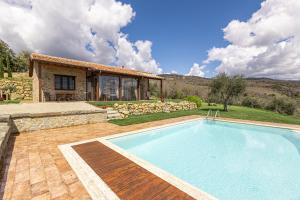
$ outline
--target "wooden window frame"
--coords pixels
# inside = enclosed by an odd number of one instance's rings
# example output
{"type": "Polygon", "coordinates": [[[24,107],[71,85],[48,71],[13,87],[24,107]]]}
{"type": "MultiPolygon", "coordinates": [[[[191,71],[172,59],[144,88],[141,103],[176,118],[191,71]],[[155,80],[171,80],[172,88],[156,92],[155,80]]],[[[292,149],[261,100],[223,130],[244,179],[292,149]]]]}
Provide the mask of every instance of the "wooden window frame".
{"type": "Polygon", "coordinates": [[[57,90],[73,91],[76,90],[76,76],[65,75],[55,74],[54,77],[54,89],[57,90]],[[66,77],[67,79],[67,89],[63,89],[62,87],[63,83],[63,77],[66,77]],[[60,88],[57,88],[56,85],[56,78],[59,77],[60,79],[60,88]],[[74,87],[72,90],[70,87],[70,79],[73,79],[74,83],[74,87]]]}

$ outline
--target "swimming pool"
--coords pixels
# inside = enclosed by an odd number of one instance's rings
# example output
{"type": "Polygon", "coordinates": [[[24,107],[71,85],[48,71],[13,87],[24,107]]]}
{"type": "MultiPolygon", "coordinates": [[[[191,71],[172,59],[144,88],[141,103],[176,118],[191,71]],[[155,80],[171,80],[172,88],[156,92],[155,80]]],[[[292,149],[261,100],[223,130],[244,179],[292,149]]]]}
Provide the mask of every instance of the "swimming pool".
{"type": "Polygon", "coordinates": [[[275,128],[269,127],[209,120],[197,120],[184,123],[115,138],[108,140],[112,143],[123,149],[127,152],[147,161],[196,187],[222,200],[243,199],[279,199],[289,200],[300,199],[300,134],[288,129],[275,128]]]}

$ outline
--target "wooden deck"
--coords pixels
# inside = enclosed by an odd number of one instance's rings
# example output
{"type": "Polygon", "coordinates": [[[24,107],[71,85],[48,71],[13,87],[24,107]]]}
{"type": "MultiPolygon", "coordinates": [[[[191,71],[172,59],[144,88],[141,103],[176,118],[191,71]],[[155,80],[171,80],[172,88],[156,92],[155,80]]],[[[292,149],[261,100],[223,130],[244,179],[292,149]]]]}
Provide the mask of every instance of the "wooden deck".
{"type": "Polygon", "coordinates": [[[98,141],[73,146],[73,148],[82,158],[95,172],[112,190],[120,199],[136,200],[141,199],[145,200],[150,199],[193,199],[192,197],[160,178],[118,153],[98,141]]]}

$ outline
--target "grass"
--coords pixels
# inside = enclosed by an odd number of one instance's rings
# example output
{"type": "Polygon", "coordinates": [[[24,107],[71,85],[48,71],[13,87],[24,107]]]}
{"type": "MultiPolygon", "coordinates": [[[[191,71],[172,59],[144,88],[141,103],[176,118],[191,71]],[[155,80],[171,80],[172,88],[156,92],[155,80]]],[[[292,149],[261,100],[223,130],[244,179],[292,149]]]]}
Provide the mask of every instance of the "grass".
{"type": "MultiPolygon", "coordinates": [[[[137,101],[91,101],[87,102],[95,106],[100,107],[111,107],[116,103],[120,104],[129,103],[134,103],[138,104],[143,103],[151,103],[159,101],[157,100],[141,100],[137,101]]],[[[166,101],[177,102],[182,101],[184,100],[178,99],[166,99],[168,100],[164,100],[166,101]]]]}
{"type": "Polygon", "coordinates": [[[0,105],[7,104],[19,104],[20,102],[20,100],[2,100],[4,101],[0,101],[0,105]]]}
{"type": "Polygon", "coordinates": [[[206,116],[209,109],[213,110],[213,114],[216,110],[220,110],[220,115],[221,117],[238,119],[258,121],[278,123],[295,124],[300,125],[300,117],[296,116],[292,116],[280,114],[260,109],[255,109],[246,107],[236,106],[229,106],[229,112],[224,112],[221,105],[213,106],[208,106],[205,103],[200,109],[184,111],[180,111],[168,113],[157,113],[135,116],[130,116],[125,119],[120,119],[110,120],[111,123],[123,126],[148,122],[184,116],[193,115],[197,115],[206,116]]]}

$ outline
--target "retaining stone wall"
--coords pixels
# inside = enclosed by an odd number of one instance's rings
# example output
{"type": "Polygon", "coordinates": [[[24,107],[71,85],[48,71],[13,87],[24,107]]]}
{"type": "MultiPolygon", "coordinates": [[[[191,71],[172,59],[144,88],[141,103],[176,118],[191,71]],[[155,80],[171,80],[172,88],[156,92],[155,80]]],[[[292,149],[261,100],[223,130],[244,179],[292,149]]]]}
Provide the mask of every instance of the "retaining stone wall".
{"type": "Polygon", "coordinates": [[[133,103],[117,104],[119,103],[114,104],[114,110],[116,110],[121,114],[122,118],[126,118],[130,115],[139,115],[151,113],[166,112],[171,112],[183,110],[189,110],[196,109],[197,105],[195,103],[186,101],[176,103],[174,102],[165,102],[147,103],[143,103],[137,104],[133,103]]]}
{"type": "Polygon", "coordinates": [[[12,133],[28,132],[31,131],[47,129],[63,127],[78,125],[89,124],[103,122],[107,121],[107,115],[106,111],[71,111],[73,112],[53,113],[33,114],[29,114],[13,115],[11,116],[13,120],[12,129],[12,133]]]}
{"type": "Polygon", "coordinates": [[[11,132],[11,127],[10,129],[11,121],[11,120],[9,116],[7,115],[1,115],[0,118],[0,171],[1,171],[3,166],[4,166],[5,157],[7,149],[7,144],[8,146],[9,139],[11,132]]]}
{"type": "Polygon", "coordinates": [[[32,79],[28,77],[24,77],[21,76],[17,77],[0,79],[0,89],[5,86],[8,85],[12,84],[16,86],[16,92],[11,94],[13,95],[10,97],[13,99],[27,100],[31,100],[32,98],[32,79]]]}

